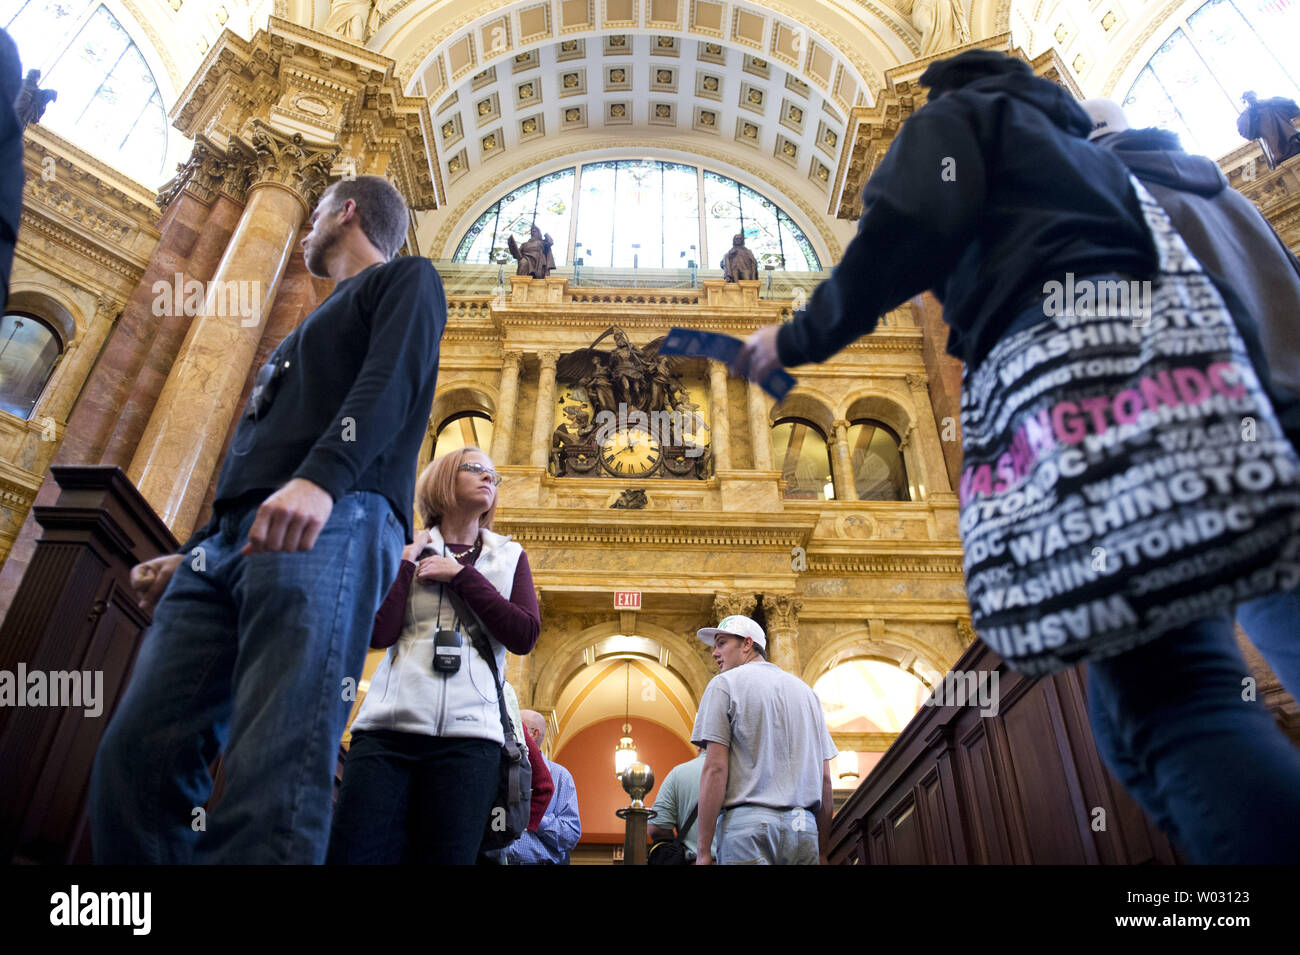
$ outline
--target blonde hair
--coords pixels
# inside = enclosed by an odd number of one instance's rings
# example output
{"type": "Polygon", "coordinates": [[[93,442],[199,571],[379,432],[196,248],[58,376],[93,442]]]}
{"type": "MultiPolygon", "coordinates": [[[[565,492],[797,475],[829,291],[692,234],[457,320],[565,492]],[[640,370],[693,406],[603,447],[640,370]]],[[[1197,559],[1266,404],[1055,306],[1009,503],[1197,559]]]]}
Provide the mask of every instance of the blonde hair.
{"type": "MultiPolygon", "coordinates": [[[[415,490],[416,505],[425,528],[431,528],[439,524],[442,516],[457,506],[456,487],[460,466],[470,454],[479,454],[486,458],[490,467],[491,460],[485,452],[475,446],[467,446],[437,458],[425,467],[417,479],[415,490]]],[[[492,529],[497,501],[494,496],[493,505],[479,516],[479,528],[492,529]]]]}

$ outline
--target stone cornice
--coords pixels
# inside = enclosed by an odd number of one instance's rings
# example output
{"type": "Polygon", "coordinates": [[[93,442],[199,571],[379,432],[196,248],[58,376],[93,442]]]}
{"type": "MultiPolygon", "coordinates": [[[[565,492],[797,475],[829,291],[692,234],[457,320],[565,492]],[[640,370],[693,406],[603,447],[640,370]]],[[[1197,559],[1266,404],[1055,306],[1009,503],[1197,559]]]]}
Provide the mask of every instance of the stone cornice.
{"type": "Polygon", "coordinates": [[[684,525],[682,514],[669,511],[603,511],[597,524],[590,513],[577,514],[569,508],[501,508],[497,511],[495,529],[500,533],[512,534],[521,544],[570,544],[600,546],[738,548],[789,551],[791,547],[806,544],[816,525],[816,518],[778,514],[724,513],[691,512],[697,523],[684,525]]]}
{"type": "Polygon", "coordinates": [[[957,542],[948,547],[937,546],[931,542],[919,542],[916,551],[910,552],[903,540],[880,543],[862,541],[853,550],[830,553],[822,551],[810,552],[807,559],[809,572],[830,575],[892,575],[896,576],[935,575],[963,578],[963,565],[961,547],[957,542]]]}
{"type": "Polygon", "coordinates": [[[52,186],[56,184],[81,194],[87,206],[130,222],[133,228],[156,229],[161,216],[154,205],[152,190],[129,178],[38,124],[28,125],[24,135],[24,159],[29,189],[37,182],[52,186]]]}
{"type": "Polygon", "coordinates": [[[23,227],[30,229],[56,244],[64,246],[77,254],[133,281],[138,281],[148,264],[149,255],[132,255],[117,253],[111,243],[104,243],[80,229],[73,227],[65,216],[38,205],[25,205],[21,219],[23,227]]]}

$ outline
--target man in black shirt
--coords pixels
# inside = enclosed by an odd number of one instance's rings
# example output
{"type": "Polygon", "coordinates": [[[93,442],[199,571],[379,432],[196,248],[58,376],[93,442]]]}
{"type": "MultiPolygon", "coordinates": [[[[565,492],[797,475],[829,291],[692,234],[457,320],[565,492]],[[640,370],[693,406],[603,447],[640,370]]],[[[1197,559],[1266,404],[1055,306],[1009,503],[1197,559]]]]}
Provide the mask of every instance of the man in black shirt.
{"type": "Polygon", "coordinates": [[[120,863],[321,863],[327,846],[338,744],[355,696],[375,612],[396,573],[402,545],[411,535],[416,461],[430,413],[446,309],[440,278],[427,258],[392,258],[405,239],[409,213],[399,193],[379,176],[337,182],[321,198],[302,246],[309,271],[336,283],[332,294],[280,343],[258,375],[219,477],[212,518],[178,553],[139,565],[131,575],[143,608],[158,606],[126,694],[104,737],[92,777],[91,818],[96,861],[120,863]],[[203,807],[212,793],[208,766],[223,748],[227,787],[209,816],[203,807]]]}

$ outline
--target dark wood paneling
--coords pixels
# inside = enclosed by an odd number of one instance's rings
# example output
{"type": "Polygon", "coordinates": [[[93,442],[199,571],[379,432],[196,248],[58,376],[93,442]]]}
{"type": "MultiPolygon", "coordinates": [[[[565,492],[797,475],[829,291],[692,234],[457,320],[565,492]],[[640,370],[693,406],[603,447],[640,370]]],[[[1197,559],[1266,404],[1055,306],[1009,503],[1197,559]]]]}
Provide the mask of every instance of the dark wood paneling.
{"type": "Polygon", "coordinates": [[[973,706],[923,707],[869,776],[835,816],[831,836],[831,861],[847,865],[854,858],[865,864],[1134,864],[1179,862],[1176,851],[1106,771],[1095,749],[1087,721],[1084,677],[1078,669],[1033,681],[1008,670],[991,650],[977,641],[953,668],[963,672],[998,672],[997,708],[973,706]],[[1094,826],[1098,808],[1105,811],[1105,827],[1094,826]]]}

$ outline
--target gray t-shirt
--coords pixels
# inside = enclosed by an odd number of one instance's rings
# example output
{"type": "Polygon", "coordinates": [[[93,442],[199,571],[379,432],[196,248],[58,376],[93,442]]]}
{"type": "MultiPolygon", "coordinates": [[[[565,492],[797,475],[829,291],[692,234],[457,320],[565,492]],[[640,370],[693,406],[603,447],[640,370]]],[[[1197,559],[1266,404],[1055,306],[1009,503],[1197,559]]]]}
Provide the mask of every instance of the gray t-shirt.
{"type": "Polygon", "coordinates": [[[779,809],[802,807],[816,812],[822,800],[823,761],[838,755],[824,721],[820,700],[808,685],[770,662],[760,660],[743,664],[716,676],[704,691],[692,733],[692,743],[720,743],[729,747],[729,773],[723,808],[747,803],[779,809]]]}
{"type": "MultiPolygon", "coordinates": [[[[660,785],[653,808],[657,814],[649,820],[651,825],[666,829],[676,829],[686,847],[693,852],[697,852],[698,816],[688,829],[682,832],[681,827],[698,803],[700,788],[700,780],[704,764],[704,754],[700,753],[696,758],[673,767],[660,785]]],[[[716,848],[716,830],[714,843],[716,848]]]]}

